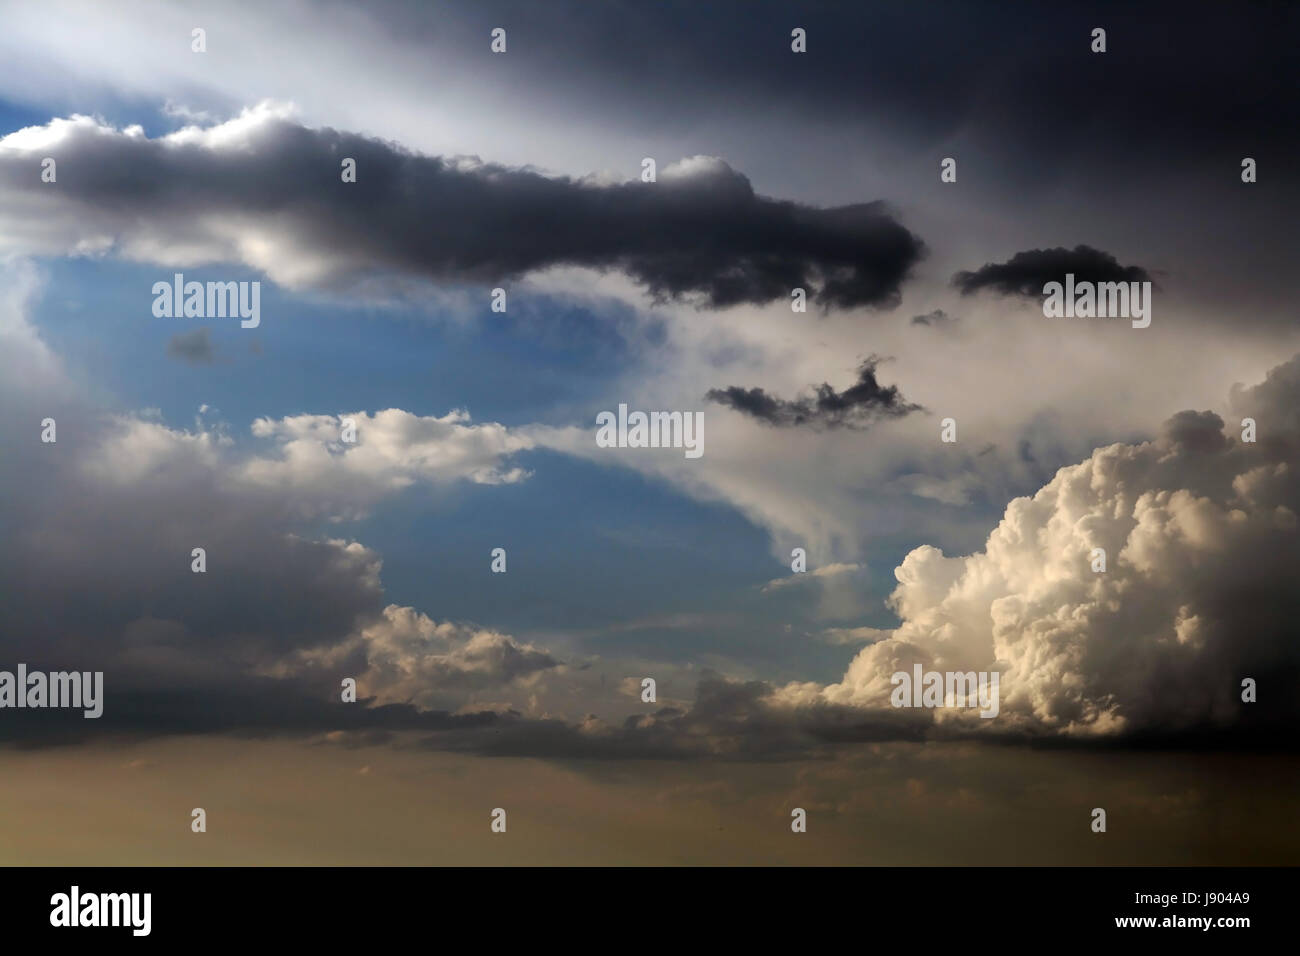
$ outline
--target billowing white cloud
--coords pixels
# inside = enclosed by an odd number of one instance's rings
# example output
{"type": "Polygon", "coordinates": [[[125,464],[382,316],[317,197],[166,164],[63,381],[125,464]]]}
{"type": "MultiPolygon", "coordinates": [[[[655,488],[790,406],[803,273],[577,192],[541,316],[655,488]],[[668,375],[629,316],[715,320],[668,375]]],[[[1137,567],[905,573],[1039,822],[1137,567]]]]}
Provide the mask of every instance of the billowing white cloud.
{"type": "Polygon", "coordinates": [[[1060,469],[1054,479],[1032,496],[1013,500],[981,552],[954,558],[928,545],[912,551],[895,573],[899,584],[889,601],[903,622],[891,635],[860,652],[839,684],[789,684],[779,696],[787,704],[827,703],[869,708],[890,707],[891,675],[919,663],[927,670],[1001,672],[1001,716],[987,721],[961,710],[937,709],[936,719],[962,719],[984,730],[1090,735],[1181,730],[1239,723],[1253,705],[1240,700],[1242,679],[1253,678],[1274,697],[1270,714],[1295,711],[1285,681],[1300,661],[1294,626],[1300,609],[1293,574],[1300,561],[1300,485],[1295,470],[1300,463],[1300,361],[1300,356],[1275,369],[1254,389],[1233,389],[1231,423],[1210,412],[1184,411],[1170,418],[1156,441],[1098,447],[1086,461],[1060,469]],[[1259,441],[1242,441],[1242,417],[1255,418],[1259,441]],[[1105,549],[1106,570],[1097,571],[1096,549],[1105,549]]]}

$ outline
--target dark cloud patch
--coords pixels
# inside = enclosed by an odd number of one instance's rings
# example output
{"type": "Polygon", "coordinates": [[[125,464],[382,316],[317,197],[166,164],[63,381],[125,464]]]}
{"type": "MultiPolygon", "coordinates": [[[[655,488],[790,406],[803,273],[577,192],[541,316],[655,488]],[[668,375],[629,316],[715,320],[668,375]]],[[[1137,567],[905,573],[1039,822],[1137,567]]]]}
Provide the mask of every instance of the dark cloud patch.
{"type": "Polygon", "coordinates": [[[1164,423],[1163,434],[1172,449],[1178,452],[1208,454],[1219,452],[1227,448],[1229,443],[1223,432],[1224,422],[1220,416],[1210,411],[1183,410],[1173,415],[1164,423]]]}
{"type": "MultiPolygon", "coordinates": [[[[592,714],[581,721],[529,717],[514,710],[433,710],[405,703],[379,704],[365,697],[350,705],[339,702],[334,685],[291,678],[196,679],[180,685],[146,685],[138,673],[120,681],[106,673],[104,715],[86,720],[78,710],[9,709],[0,723],[0,746],[30,749],[165,737],[215,734],[248,739],[312,739],[345,747],[418,744],[423,750],[488,756],[565,760],[647,760],[784,761],[829,756],[838,748],[877,743],[971,740],[970,729],[935,721],[935,712],[926,708],[858,707],[822,702],[793,706],[781,700],[778,689],[764,681],[738,681],[710,673],[700,680],[690,709],[667,707],[609,723],[592,714]]],[[[977,738],[992,744],[1057,749],[1113,750],[1144,749],[1296,752],[1293,706],[1245,710],[1232,727],[1209,721],[1179,728],[1140,728],[1124,735],[1083,737],[1036,732],[1019,726],[980,726],[977,738]]],[[[1293,665],[1285,671],[1268,671],[1270,686],[1289,686],[1300,674],[1293,665]]]]}
{"type": "Polygon", "coordinates": [[[1005,294],[1037,298],[1043,296],[1043,285],[1049,282],[1063,282],[1067,273],[1073,273],[1076,282],[1115,282],[1148,281],[1152,278],[1145,268],[1137,266],[1122,266],[1112,254],[1084,245],[1078,245],[1072,251],[1062,247],[1021,251],[1005,263],[988,263],[974,271],[962,271],[954,274],[952,282],[965,296],[987,289],[1005,294]]]}
{"type": "Polygon", "coordinates": [[[192,364],[211,364],[215,358],[215,351],[211,341],[210,330],[206,327],[201,327],[190,332],[178,333],[172,336],[166,347],[166,356],[192,364]]]}
{"type": "Polygon", "coordinates": [[[906,401],[896,386],[881,386],[876,377],[876,370],[881,358],[872,356],[859,367],[857,382],[839,393],[828,382],[817,386],[813,395],[790,400],[777,398],[758,387],[746,389],[738,386],[709,390],[706,399],[731,408],[767,424],[779,427],[807,426],[816,429],[863,428],[883,418],[897,418],[922,408],[918,405],[906,401]]]}
{"type": "MultiPolygon", "coordinates": [[[[657,183],[600,184],[468,160],[416,155],[389,143],[328,129],[309,129],[265,111],[246,115],[227,138],[155,140],[113,132],[85,121],[70,123],[58,144],[8,152],[0,161],[0,210],[10,199],[40,213],[11,223],[22,246],[21,222],[43,222],[28,238],[33,251],[66,252],[87,237],[113,236],[119,249],[166,262],[171,248],[205,251],[212,261],[240,262],[292,283],[347,286],[385,272],[453,283],[496,284],[554,266],[577,266],[624,271],[659,299],[691,298],[713,308],[788,299],[800,287],[824,307],[891,306],[898,302],[900,286],[925,246],[878,201],[822,209],[758,196],[747,178],[720,160],[699,156],[660,169],[657,183]],[[31,164],[49,151],[77,173],[60,179],[58,193],[29,176],[31,164]],[[341,182],[342,162],[356,160],[356,182],[341,182]]],[[[0,228],[11,225],[0,212],[0,228]]]]}
{"type": "Polygon", "coordinates": [[[949,315],[943,309],[937,309],[925,314],[915,316],[910,320],[910,324],[940,328],[949,328],[957,322],[957,318],[949,315]]]}

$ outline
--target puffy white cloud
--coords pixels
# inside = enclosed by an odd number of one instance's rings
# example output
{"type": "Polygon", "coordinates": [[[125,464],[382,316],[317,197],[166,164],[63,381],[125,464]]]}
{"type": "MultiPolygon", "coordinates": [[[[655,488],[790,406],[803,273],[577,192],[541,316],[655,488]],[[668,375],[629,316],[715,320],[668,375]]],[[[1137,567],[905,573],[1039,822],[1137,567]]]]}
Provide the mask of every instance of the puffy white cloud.
{"type": "Polygon", "coordinates": [[[439,485],[459,480],[480,484],[511,484],[527,479],[528,471],[507,465],[509,457],[532,446],[530,439],[497,423],[470,424],[468,412],[456,409],[441,417],[419,416],[394,407],[370,414],[359,412],[337,415],[299,415],[279,419],[259,418],[251,425],[254,436],[274,442],[273,453],[249,458],[238,471],[241,478],[254,485],[294,490],[329,507],[354,509],[368,505],[378,497],[422,482],[439,485]],[[355,441],[343,441],[345,422],[355,427],[355,441]]]}

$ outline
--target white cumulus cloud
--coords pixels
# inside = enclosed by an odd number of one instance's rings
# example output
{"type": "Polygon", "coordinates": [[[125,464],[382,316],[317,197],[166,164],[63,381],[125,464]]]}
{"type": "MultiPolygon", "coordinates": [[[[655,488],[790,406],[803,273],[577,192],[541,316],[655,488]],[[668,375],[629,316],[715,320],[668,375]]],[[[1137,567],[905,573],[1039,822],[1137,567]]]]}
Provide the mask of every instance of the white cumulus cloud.
{"type": "MultiPolygon", "coordinates": [[[[1286,695],[1297,667],[1295,567],[1300,566],[1300,541],[1297,537],[1300,363],[1297,356],[1253,389],[1233,389],[1231,423],[1210,412],[1180,411],[1154,441],[1097,448],[1087,460],[1063,469],[1033,496],[1014,499],[981,552],[955,558],[927,545],[913,550],[895,572],[898,584],[889,601],[903,622],[885,638],[860,651],[838,684],[789,684],[779,695],[786,703],[828,703],[870,708],[890,707],[891,674],[920,663],[928,670],[1001,672],[1001,716],[983,721],[973,711],[935,710],[936,720],[967,720],[982,729],[1088,735],[1171,731],[1230,725],[1245,718],[1240,693],[1243,678],[1254,678],[1272,694],[1286,695]],[[1258,442],[1241,441],[1240,418],[1256,419],[1258,442]],[[1106,551],[1106,571],[1093,571],[1095,548],[1106,551]]],[[[1271,713],[1295,709],[1291,700],[1274,698],[1271,713]]]]}

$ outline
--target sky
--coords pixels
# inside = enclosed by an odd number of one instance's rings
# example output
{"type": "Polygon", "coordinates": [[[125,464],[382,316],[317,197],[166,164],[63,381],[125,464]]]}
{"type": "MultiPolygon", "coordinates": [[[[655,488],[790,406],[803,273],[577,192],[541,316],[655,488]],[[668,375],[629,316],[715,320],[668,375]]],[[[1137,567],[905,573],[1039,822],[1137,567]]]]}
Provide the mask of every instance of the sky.
{"type": "Polygon", "coordinates": [[[0,668],[103,673],[103,712],[0,706],[4,814],[27,825],[0,843],[2,863],[910,864],[1295,863],[1300,850],[1285,809],[1296,780],[1300,345],[1291,281],[1300,190],[1293,51],[1298,12],[1284,6],[1058,4],[1012,14],[996,3],[305,3],[0,2],[0,668]],[[1149,321],[1047,315],[1044,285],[1076,280],[1149,284],[1149,321]],[[998,674],[996,715],[960,704],[896,707],[894,675],[921,672],[998,674]],[[702,422],[699,447],[607,447],[598,424],[621,407],[702,422]],[[257,314],[175,314],[169,290],[179,282],[257,284],[257,314]]]}

